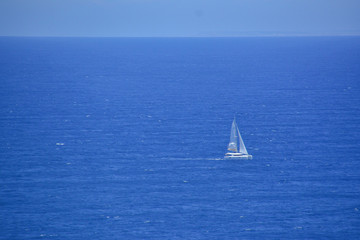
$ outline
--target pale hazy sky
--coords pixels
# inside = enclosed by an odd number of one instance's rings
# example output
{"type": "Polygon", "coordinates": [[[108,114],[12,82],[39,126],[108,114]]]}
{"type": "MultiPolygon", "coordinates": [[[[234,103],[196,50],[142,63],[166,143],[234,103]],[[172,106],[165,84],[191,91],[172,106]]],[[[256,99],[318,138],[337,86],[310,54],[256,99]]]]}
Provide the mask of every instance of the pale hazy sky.
{"type": "Polygon", "coordinates": [[[124,36],[128,37],[181,36],[220,36],[269,35],[360,35],[360,0],[0,0],[0,36],[94,36],[115,37],[124,36]]]}

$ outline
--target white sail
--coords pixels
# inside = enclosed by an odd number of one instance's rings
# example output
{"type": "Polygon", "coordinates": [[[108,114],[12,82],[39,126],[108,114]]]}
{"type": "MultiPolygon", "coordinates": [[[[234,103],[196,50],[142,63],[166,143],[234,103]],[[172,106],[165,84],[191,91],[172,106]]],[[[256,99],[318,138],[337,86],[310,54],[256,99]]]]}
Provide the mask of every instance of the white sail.
{"type": "Polygon", "coordinates": [[[243,141],[238,128],[237,127],[237,131],[239,136],[239,151],[240,153],[248,155],[248,153],[243,141]]]}
{"type": "Polygon", "coordinates": [[[238,133],[237,133],[238,131],[237,126],[235,120],[235,118],[232,124],[230,137],[230,141],[228,145],[228,149],[229,151],[238,152],[238,147],[237,149],[238,143],[238,135],[237,137],[238,133]]]}

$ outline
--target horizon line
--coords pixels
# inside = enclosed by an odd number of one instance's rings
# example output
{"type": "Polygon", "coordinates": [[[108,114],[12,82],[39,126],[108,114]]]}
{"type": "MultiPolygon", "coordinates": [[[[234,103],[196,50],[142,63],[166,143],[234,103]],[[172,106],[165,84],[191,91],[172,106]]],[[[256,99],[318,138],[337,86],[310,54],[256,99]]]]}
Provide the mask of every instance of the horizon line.
{"type": "Polygon", "coordinates": [[[269,34],[247,35],[232,35],[234,36],[228,35],[218,36],[214,35],[202,36],[183,36],[179,35],[169,36],[135,36],[137,35],[131,36],[107,36],[85,35],[81,36],[73,35],[0,35],[0,37],[5,37],[13,38],[17,37],[26,38],[240,38],[263,37],[360,37],[360,33],[356,34],[269,34]]]}

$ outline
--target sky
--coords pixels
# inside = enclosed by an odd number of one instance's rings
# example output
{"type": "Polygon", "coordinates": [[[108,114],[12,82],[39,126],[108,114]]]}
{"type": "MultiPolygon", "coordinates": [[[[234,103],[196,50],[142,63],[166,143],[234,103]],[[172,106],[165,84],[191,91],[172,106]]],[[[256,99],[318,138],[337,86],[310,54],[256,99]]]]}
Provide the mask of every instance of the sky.
{"type": "Polygon", "coordinates": [[[55,36],[98,37],[226,37],[249,36],[267,36],[330,35],[360,35],[360,0],[0,0],[0,36],[55,36]]]}

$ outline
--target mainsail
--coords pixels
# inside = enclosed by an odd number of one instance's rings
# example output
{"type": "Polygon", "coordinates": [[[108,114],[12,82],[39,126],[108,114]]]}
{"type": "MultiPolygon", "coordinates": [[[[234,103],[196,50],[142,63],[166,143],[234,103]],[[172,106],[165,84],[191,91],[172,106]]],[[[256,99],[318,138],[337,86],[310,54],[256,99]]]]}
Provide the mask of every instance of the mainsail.
{"type": "Polygon", "coordinates": [[[230,137],[230,141],[228,147],[228,149],[229,151],[238,152],[237,146],[238,144],[238,140],[237,131],[238,133],[237,126],[235,120],[235,118],[232,124],[230,137]]]}
{"type": "Polygon", "coordinates": [[[240,153],[248,155],[248,153],[245,146],[243,141],[236,123],[235,119],[234,118],[231,129],[230,141],[228,146],[228,150],[234,152],[240,153]],[[239,142],[239,149],[238,146],[238,140],[239,142]]]}

